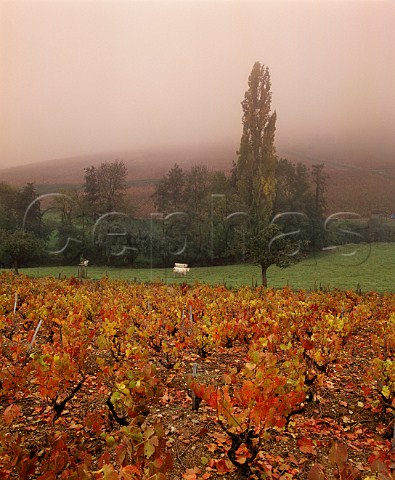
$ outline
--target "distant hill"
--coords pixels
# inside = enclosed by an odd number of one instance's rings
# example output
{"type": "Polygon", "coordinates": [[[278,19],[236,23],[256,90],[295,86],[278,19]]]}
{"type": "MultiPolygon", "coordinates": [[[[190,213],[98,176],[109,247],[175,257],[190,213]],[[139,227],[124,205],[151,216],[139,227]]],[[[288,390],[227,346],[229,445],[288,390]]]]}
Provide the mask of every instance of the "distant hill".
{"type": "Polygon", "coordinates": [[[185,169],[192,165],[203,164],[214,170],[229,170],[236,157],[236,147],[226,146],[207,147],[203,146],[192,148],[171,148],[149,151],[115,151],[47,161],[25,165],[0,169],[0,180],[13,185],[22,185],[29,181],[39,185],[70,184],[68,185],[82,184],[84,177],[84,168],[93,165],[97,166],[104,162],[111,162],[117,159],[124,162],[128,171],[128,180],[136,180],[159,179],[163,177],[176,162],[185,169]]]}
{"type": "Polygon", "coordinates": [[[211,170],[230,171],[233,162],[236,158],[237,147],[228,146],[204,146],[192,148],[169,148],[147,151],[117,151],[53,160],[8,168],[0,170],[0,180],[15,186],[19,186],[34,181],[38,193],[43,194],[55,192],[70,187],[82,185],[84,181],[84,169],[92,165],[97,166],[104,162],[111,162],[117,159],[124,162],[128,172],[129,194],[135,207],[135,216],[144,217],[155,211],[151,196],[155,190],[155,185],[170,169],[176,163],[186,170],[193,165],[205,165],[211,170]]]}
{"type": "Polygon", "coordinates": [[[328,202],[331,212],[350,211],[356,212],[365,217],[370,216],[373,211],[379,211],[383,213],[390,214],[395,212],[395,172],[394,167],[382,168],[374,168],[370,169],[346,167],[334,167],[328,166],[327,170],[330,177],[327,194],[328,202]]]}
{"type": "MultiPolygon", "coordinates": [[[[118,159],[124,161],[128,171],[129,191],[135,205],[137,216],[144,216],[153,211],[151,196],[157,183],[176,162],[186,170],[193,165],[202,164],[213,170],[231,171],[232,164],[237,158],[236,154],[237,146],[225,145],[227,146],[204,146],[192,148],[171,148],[148,151],[116,151],[54,160],[3,169],[0,169],[0,180],[13,185],[22,185],[28,182],[35,182],[39,193],[50,193],[69,186],[82,185],[84,180],[84,168],[118,159]]],[[[352,211],[366,217],[370,216],[371,212],[377,210],[389,213],[395,212],[395,165],[388,162],[380,164],[359,164],[355,161],[325,161],[307,154],[293,151],[280,151],[279,155],[295,162],[300,162],[310,166],[315,163],[325,163],[325,169],[329,177],[327,196],[329,213],[352,211]]]]}
{"type": "Polygon", "coordinates": [[[327,198],[328,214],[347,211],[357,213],[364,217],[370,217],[373,211],[378,211],[389,214],[395,212],[395,162],[386,161],[380,162],[359,162],[359,159],[335,160],[321,160],[311,157],[307,154],[292,152],[283,152],[283,156],[294,162],[300,162],[310,166],[316,163],[324,163],[328,179],[327,198]]]}

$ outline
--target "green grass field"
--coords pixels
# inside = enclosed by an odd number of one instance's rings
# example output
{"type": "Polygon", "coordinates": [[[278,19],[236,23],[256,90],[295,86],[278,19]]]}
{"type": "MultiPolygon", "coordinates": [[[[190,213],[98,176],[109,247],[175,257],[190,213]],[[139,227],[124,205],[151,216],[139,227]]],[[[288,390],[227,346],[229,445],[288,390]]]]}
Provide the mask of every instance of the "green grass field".
{"type": "MultiPolygon", "coordinates": [[[[274,266],[268,269],[268,286],[279,288],[287,285],[295,289],[305,289],[310,290],[319,288],[332,289],[356,289],[358,285],[363,292],[374,290],[382,292],[387,291],[395,292],[395,244],[391,243],[369,244],[350,245],[324,252],[306,259],[297,264],[282,270],[274,266]]],[[[171,268],[163,269],[112,268],[89,266],[88,271],[88,278],[93,279],[99,279],[106,275],[111,278],[140,282],[159,281],[166,283],[181,283],[185,281],[191,284],[198,282],[213,284],[223,284],[229,287],[250,286],[260,283],[260,267],[255,265],[243,264],[237,265],[214,267],[194,267],[190,265],[191,269],[187,276],[174,276],[171,268]]],[[[32,276],[77,276],[77,266],[75,267],[49,267],[20,269],[20,272],[32,276]]]]}

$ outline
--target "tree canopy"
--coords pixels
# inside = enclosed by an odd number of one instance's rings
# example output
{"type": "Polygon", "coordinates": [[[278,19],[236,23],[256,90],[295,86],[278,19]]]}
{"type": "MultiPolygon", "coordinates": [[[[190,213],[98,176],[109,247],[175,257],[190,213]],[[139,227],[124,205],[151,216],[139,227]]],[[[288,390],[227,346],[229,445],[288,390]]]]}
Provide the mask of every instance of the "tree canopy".
{"type": "Polygon", "coordinates": [[[18,230],[12,233],[0,230],[0,257],[6,260],[8,259],[12,265],[15,273],[17,274],[20,267],[23,263],[38,259],[43,255],[44,249],[44,241],[37,237],[34,233],[18,230]]]}
{"type": "Polygon", "coordinates": [[[90,206],[93,213],[100,216],[113,211],[113,210],[122,208],[122,202],[125,197],[125,193],[127,189],[127,183],[126,181],[127,171],[123,161],[116,160],[112,163],[106,162],[101,164],[99,167],[93,166],[85,168],[85,179],[84,190],[86,200],[90,206]]]}
{"type": "Polygon", "coordinates": [[[155,191],[152,197],[156,208],[162,212],[166,213],[170,213],[178,211],[184,208],[185,192],[185,174],[181,167],[176,163],[160,182],[156,186],[155,191]]]}

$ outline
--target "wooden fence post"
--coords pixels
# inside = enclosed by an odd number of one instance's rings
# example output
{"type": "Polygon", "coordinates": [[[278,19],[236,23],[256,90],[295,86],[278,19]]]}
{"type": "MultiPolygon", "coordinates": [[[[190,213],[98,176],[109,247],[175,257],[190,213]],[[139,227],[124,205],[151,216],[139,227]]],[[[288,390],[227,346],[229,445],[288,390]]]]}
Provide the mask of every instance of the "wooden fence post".
{"type": "MultiPolygon", "coordinates": [[[[192,410],[194,411],[198,411],[200,404],[202,399],[199,397],[192,391],[191,395],[192,401],[192,410]]],[[[196,376],[197,378],[198,366],[195,362],[192,366],[192,375],[195,380],[196,376]]]]}

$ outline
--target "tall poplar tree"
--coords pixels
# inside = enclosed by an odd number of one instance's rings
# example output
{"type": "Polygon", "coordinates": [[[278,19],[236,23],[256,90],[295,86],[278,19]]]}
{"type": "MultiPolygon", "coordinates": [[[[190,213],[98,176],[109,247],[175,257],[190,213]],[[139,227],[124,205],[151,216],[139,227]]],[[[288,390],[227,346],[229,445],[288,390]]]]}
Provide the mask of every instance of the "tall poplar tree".
{"type": "Polygon", "coordinates": [[[271,112],[271,85],[269,69],[257,61],[254,65],[248,80],[248,89],[241,104],[243,112],[242,122],[243,128],[235,174],[239,200],[250,216],[256,226],[268,223],[271,217],[275,195],[275,185],[276,155],[274,143],[276,124],[276,112],[271,112]]]}
{"type": "Polygon", "coordinates": [[[287,235],[282,234],[280,226],[272,222],[274,205],[276,193],[276,172],[277,160],[274,142],[276,126],[276,112],[271,112],[271,85],[269,69],[259,62],[255,62],[248,80],[248,89],[241,104],[243,112],[242,122],[243,128],[237,162],[232,173],[232,181],[236,188],[236,194],[239,204],[239,209],[243,209],[249,216],[249,221],[246,246],[246,258],[260,265],[263,285],[267,287],[267,269],[272,265],[285,267],[297,261],[299,249],[289,240],[287,235]]]}

